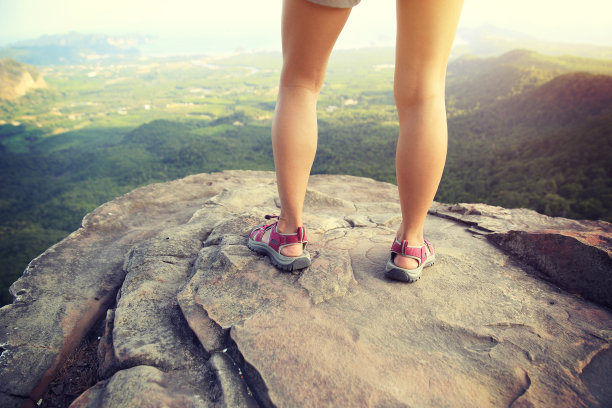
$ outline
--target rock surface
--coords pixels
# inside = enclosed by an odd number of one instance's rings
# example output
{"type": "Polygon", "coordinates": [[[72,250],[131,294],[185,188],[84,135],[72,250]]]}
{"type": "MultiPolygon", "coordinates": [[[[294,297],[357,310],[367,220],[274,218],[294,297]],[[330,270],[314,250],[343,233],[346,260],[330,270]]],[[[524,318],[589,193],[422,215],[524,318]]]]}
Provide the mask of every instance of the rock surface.
{"type": "Polygon", "coordinates": [[[0,309],[0,346],[2,353],[0,360],[0,395],[39,400],[49,382],[71,350],[75,348],[94,323],[113,304],[126,273],[122,268],[125,256],[132,246],[158,234],[162,230],[185,223],[207,199],[240,182],[239,175],[220,174],[193,176],[167,184],[152,185],[137,190],[103,205],[84,218],[82,227],[35,259],[27,267],[22,277],[11,286],[10,291],[15,297],[15,302],[0,309]]]}
{"type": "Polygon", "coordinates": [[[82,228],[34,260],[11,289],[17,300],[0,311],[0,399],[7,406],[20,406],[26,397],[36,401],[72,346],[79,342],[98,317],[106,314],[106,330],[98,348],[100,382],[73,402],[72,407],[128,407],[136,401],[147,406],[525,406],[605,406],[612,403],[608,388],[601,379],[612,375],[612,313],[604,306],[609,296],[611,224],[548,218],[529,211],[466,204],[452,206],[434,203],[426,224],[426,234],[438,251],[436,266],[425,270],[423,279],[413,285],[388,281],[381,275],[399,219],[396,186],[349,176],[311,176],[304,215],[314,264],[300,273],[279,273],[266,259],[246,249],[245,238],[251,226],[265,222],[263,214],[278,212],[278,201],[272,173],[233,171],[193,176],[172,182],[144,187],[104,205],[85,218],[82,228]],[[584,279],[569,280],[579,272],[584,279]]]}
{"type": "Polygon", "coordinates": [[[472,231],[486,235],[489,240],[512,254],[519,259],[534,267],[533,272],[564,289],[612,309],[612,228],[609,223],[602,221],[579,221],[556,217],[552,218],[527,209],[508,210],[503,208],[482,204],[464,204],[448,205],[435,203],[430,210],[432,214],[463,222],[472,226],[472,231]]]}
{"type": "Polygon", "coordinates": [[[198,373],[179,372],[171,371],[166,373],[156,368],[148,366],[137,366],[117,372],[108,380],[100,382],[77,398],[70,406],[74,408],[88,408],[109,407],[126,408],[142,406],[147,407],[195,408],[215,406],[210,402],[205,391],[207,387],[194,380],[193,375],[198,373]]]}

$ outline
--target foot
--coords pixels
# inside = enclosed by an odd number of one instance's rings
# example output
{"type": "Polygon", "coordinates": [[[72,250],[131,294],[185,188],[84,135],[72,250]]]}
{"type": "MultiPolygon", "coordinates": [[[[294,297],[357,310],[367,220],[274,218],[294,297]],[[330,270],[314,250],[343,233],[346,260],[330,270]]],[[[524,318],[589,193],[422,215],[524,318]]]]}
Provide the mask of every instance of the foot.
{"type": "MultiPolygon", "coordinates": [[[[292,271],[304,269],[311,265],[311,258],[309,252],[303,249],[308,242],[305,232],[303,227],[297,227],[295,233],[281,233],[278,228],[278,222],[270,224],[259,225],[251,229],[247,242],[248,248],[257,253],[268,256],[271,264],[282,271],[292,271]],[[301,247],[298,255],[292,256],[292,254],[297,253],[293,247],[299,245],[301,247]]],[[[278,218],[277,216],[273,216],[267,215],[266,219],[278,218]]]]}
{"type": "MultiPolygon", "coordinates": [[[[401,268],[408,269],[415,269],[419,267],[418,261],[412,258],[407,257],[397,253],[393,260],[394,264],[401,268]]],[[[425,245],[424,240],[422,234],[416,236],[411,236],[411,238],[406,238],[402,232],[403,230],[403,221],[399,229],[396,234],[396,239],[401,243],[404,239],[408,239],[408,245],[415,246],[419,247],[425,245]]],[[[428,256],[431,255],[428,248],[427,250],[428,256]]]]}
{"type": "MultiPolygon", "coordinates": [[[[303,246],[300,242],[296,244],[288,245],[280,249],[280,253],[285,256],[294,257],[301,256],[303,252],[303,246]]],[[[267,230],[262,237],[262,241],[269,244],[270,234],[271,230],[267,230]]],[[[278,231],[282,233],[284,232],[278,231]]]]}
{"type": "Polygon", "coordinates": [[[425,240],[423,245],[410,245],[409,241],[405,240],[400,241],[396,238],[392,244],[390,257],[385,267],[385,276],[391,279],[407,282],[414,282],[421,278],[423,269],[434,264],[435,260],[435,255],[433,247],[429,241],[425,240]],[[405,261],[414,261],[414,264],[405,261]]]}
{"type": "MultiPolygon", "coordinates": [[[[414,269],[418,268],[418,261],[412,258],[407,257],[400,254],[396,254],[393,261],[397,266],[406,269],[414,269]]],[[[421,246],[425,245],[424,241],[415,243],[409,242],[409,245],[414,246],[421,246]]],[[[431,257],[431,254],[428,247],[426,246],[427,255],[431,257]]],[[[401,242],[399,238],[397,239],[401,242]]]]}

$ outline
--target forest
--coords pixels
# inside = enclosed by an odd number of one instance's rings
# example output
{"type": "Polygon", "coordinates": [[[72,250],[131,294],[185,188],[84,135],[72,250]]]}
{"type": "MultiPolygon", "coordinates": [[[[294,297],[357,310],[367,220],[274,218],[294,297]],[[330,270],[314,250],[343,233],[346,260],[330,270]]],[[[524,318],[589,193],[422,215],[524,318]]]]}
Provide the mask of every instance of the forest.
{"type": "MultiPolygon", "coordinates": [[[[37,89],[16,100],[0,100],[0,301],[4,304],[13,301],[6,288],[18,278],[29,261],[77,228],[84,215],[103,203],[143,185],[176,179],[190,174],[235,169],[273,170],[270,129],[281,57],[275,53],[258,53],[219,58],[137,58],[118,63],[99,61],[87,65],[21,66],[33,74],[41,73],[49,87],[37,89]]],[[[553,57],[526,50],[517,50],[493,58],[466,56],[451,61],[447,77],[447,100],[449,127],[449,148],[447,164],[436,200],[443,202],[480,202],[512,208],[526,207],[551,216],[612,221],[612,61],[569,56],[553,57]]],[[[393,50],[375,49],[335,52],[319,102],[319,146],[312,173],[350,174],[395,183],[394,162],[398,123],[393,101],[393,50]]]]}

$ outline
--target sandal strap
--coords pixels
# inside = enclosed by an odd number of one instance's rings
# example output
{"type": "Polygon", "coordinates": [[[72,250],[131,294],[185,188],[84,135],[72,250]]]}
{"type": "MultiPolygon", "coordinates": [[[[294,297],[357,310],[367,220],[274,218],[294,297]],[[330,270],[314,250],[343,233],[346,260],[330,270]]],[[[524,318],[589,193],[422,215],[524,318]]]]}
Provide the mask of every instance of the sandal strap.
{"type": "Polygon", "coordinates": [[[433,255],[433,246],[429,241],[425,240],[425,245],[421,246],[410,246],[406,240],[400,242],[395,238],[391,248],[392,253],[398,254],[417,260],[419,266],[425,262],[428,258],[428,254],[427,249],[429,249],[431,255],[433,255]]]}
{"type": "Polygon", "coordinates": [[[262,225],[254,227],[249,234],[250,238],[255,241],[261,241],[265,232],[268,228],[272,226],[271,224],[269,225],[262,225]]]}
{"type": "Polygon", "coordinates": [[[433,256],[435,253],[434,247],[432,243],[429,240],[425,239],[424,238],[425,245],[426,243],[428,250],[429,248],[429,256],[433,256]]]}
{"type": "Polygon", "coordinates": [[[285,234],[278,232],[277,227],[277,222],[275,222],[271,230],[270,235],[269,246],[273,248],[276,252],[280,252],[280,251],[284,246],[301,243],[305,247],[308,241],[303,227],[298,227],[297,232],[292,234],[285,234]]]}

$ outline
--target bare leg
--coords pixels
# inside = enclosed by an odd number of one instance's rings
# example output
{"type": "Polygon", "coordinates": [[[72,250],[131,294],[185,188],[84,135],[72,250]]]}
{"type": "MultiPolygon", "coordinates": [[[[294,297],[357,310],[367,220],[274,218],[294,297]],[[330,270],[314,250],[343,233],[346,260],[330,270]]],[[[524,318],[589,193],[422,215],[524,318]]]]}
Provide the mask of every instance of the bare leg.
{"type": "MultiPolygon", "coordinates": [[[[317,143],[317,124],[316,109],[317,99],[324,80],[328,60],[335,42],[350,14],[350,9],[343,9],[321,6],[302,0],[283,0],[282,29],[283,65],[280,82],[279,93],[272,128],[272,140],[279,195],[281,204],[281,218],[278,224],[278,230],[282,233],[294,233],[302,223],[302,210],[308,179],[315,155],[317,143]]],[[[293,245],[282,248],[281,254],[288,256],[299,256],[302,252],[302,245],[293,245]]],[[[269,236],[264,236],[263,240],[267,242],[269,236]]]]}
{"type": "MultiPolygon", "coordinates": [[[[428,209],[436,193],[443,172],[447,148],[447,129],[445,103],[445,78],[447,62],[464,0],[397,0],[397,37],[394,93],[399,117],[399,135],[396,154],[396,171],[403,220],[397,235],[400,241],[406,239],[409,245],[423,246],[423,228],[428,209]]],[[[413,269],[417,267],[417,260],[396,255],[394,263],[403,268],[413,269]]]]}

